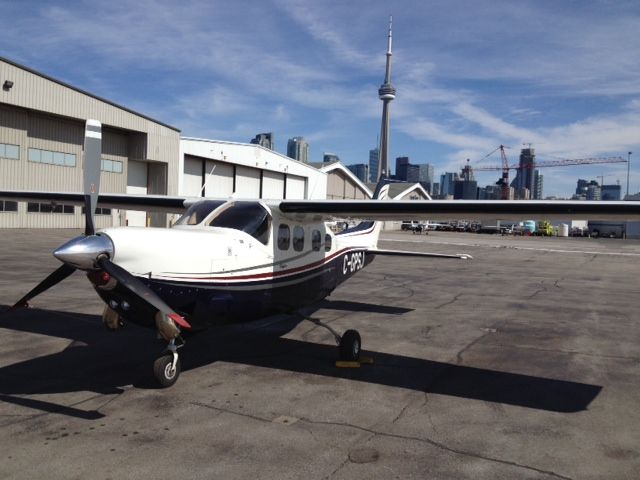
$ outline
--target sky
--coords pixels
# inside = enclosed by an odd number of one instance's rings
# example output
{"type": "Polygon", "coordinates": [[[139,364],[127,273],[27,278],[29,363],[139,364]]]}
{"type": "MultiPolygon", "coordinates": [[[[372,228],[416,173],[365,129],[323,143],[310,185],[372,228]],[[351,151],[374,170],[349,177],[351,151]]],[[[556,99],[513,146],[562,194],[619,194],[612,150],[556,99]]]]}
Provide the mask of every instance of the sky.
{"type": "MultiPolygon", "coordinates": [[[[499,154],[487,155],[503,143],[510,163],[517,163],[520,149],[531,144],[540,160],[631,155],[630,193],[640,192],[640,1],[536,0],[357,1],[291,0],[73,1],[1,0],[0,55],[31,68],[179,128],[183,136],[245,142],[262,132],[274,132],[277,152],[286,153],[287,138],[304,135],[310,146],[310,161],[321,161],[323,152],[336,153],[345,164],[368,163],[369,150],[376,147],[380,130],[382,104],[376,93],[383,80],[389,16],[393,15],[392,81],[398,93],[391,105],[390,159],[408,155],[414,164],[433,163],[437,177],[446,171],[459,171],[468,158],[474,167],[500,165],[499,154]]],[[[544,195],[571,196],[578,178],[593,179],[604,174],[604,184],[619,182],[626,191],[626,163],[544,169],[544,195]]],[[[476,173],[480,185],[495,183],[500,171],[476,173]]]]}

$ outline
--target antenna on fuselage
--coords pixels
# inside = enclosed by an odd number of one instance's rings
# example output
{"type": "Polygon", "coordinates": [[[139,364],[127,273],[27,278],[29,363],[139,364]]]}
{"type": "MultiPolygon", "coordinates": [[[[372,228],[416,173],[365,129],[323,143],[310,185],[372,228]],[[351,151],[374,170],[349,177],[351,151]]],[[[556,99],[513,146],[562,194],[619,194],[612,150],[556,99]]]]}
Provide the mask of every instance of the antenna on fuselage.
{"type": "Polygon", "coordinates": [[[200,192],[200,196],[203,197],[204,197],[204,192],[207,185],[207,184],[212,177],[212,175],[216,167],[216,164],[214,164],[213,167],[208,175],[206,179],[203,183],[203,185],[200,192]]]}

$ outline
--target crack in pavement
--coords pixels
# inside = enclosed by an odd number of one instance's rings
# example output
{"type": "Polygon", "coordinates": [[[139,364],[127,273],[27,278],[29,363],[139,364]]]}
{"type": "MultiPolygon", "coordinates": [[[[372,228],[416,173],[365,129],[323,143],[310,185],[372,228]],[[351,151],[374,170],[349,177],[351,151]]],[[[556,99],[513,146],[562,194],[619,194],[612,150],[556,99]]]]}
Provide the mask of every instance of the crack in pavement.
{"type": "Polygon", "coordinates": [[[448,305],[450,305],[456,302],[462,295],[462,293],[459,293],[455,295],[453,299],[442,304],[438,305],[434,307],[434,310],[437,310],[448,305]]]}
{"type": "Polygon", "coordinates": [[[463,354],[482,340],[487,336],[493,333],[498,329],[494,327],[491,329],[495,331],[488,331],[479,337],[478,337],[468,344],[463,348],[456,354],[456,365],[461,365],[463,361],[463,354]]]}
{"type": "Polygon", "coordinates": [[[540,284],[540,288],[538,289],[532,294],[527,298],[531,299],[534,298],[536,296],[541,293],[549,291],[547,289],[547,288],[544,283],[544,279],[540,284]]]}
{"type": "MultiPolygon", "coordinates": [[[[523,464],[513,461],[501,459],[485,455],[448,446],[443,443],[428,438],[424,438],[390,433],[376,430],[344,422],[336,422],[315,420],[305,417],[300,417],[299,422],[304,422],[314,425],[334,426],[353,429],[368,433],[372,435],[365,443],[377,436],[385,437],[417,442],[427,444],[439,449],[455,454],[475,458],[482,460],[527,470],[563,480],[573,480],[572,478],[555,472],[523,464]]],[[[199,406],[217,411],[251,419],[264,423],[273,423],[272,420],[243,412],[238,412],[233,410],[206,404],[199,402],[190,402],[192,405],[199,406]]],[[[348,456],[330,475],[324,478],[330,478],[348,463],[348,456]]]]}

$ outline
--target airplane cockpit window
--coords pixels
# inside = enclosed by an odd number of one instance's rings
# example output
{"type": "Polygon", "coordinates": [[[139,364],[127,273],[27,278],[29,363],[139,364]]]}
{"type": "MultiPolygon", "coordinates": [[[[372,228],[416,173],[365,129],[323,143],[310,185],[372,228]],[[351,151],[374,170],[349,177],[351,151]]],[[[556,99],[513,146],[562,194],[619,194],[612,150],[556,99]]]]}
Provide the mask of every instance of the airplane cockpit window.
{"type": "Polygon", "coordinates": [[[252,236],[265,245],[268,244],[271,224],[271,216],[264,206],[257,202],[241,201],[229,203],[229,206],[223,209],[213,217],[207,226],[216,227],[228,228],[242,231],[252,236]]]}
{"type": "Polygon", "coordinates": [[[176,222],[175,225],[197,225],[203,221],[208,215],[221,205],[225,203],[225,201],[215,200],[203,200],[193,204],[186,211],[176,222]]]}

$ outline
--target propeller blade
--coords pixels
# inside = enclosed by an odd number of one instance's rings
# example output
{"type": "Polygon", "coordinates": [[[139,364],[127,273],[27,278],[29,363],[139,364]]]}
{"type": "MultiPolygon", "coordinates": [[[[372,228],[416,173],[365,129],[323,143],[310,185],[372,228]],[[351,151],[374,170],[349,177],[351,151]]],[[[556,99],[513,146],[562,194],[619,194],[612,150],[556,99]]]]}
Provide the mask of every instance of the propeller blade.
{"type": "Polygon", "coordinates": [[[84,144],[84,186],[85,208],[85,235],[95,235],[95,225],[94,218],[99,192],[101,164],[101,142],[102,138],[101,129],[101,124],[98,120],[86,120],[84,144]]]}
{"type": "Polygon", "coordinates": [[[168,340],[175,338],[179,333],[176,325],[189,330],[192,326],[182,317],[174,311],[154,292],[136,277],[123,268],[112,262],[105,256],[98,259],[97,264],[112,277],[136,296],[158,310],[161,314],[156,316],[156,324],[161,334],[168,340]]]}
{"type": "Polygon", "coordinates": [[[9,309],[14,311],[15,309],[28,306],[28,301],[41,293],[42,293],[71,275],[76,269],[68,264],[63,264],[42,281],[34,288],[9,309]]]}

